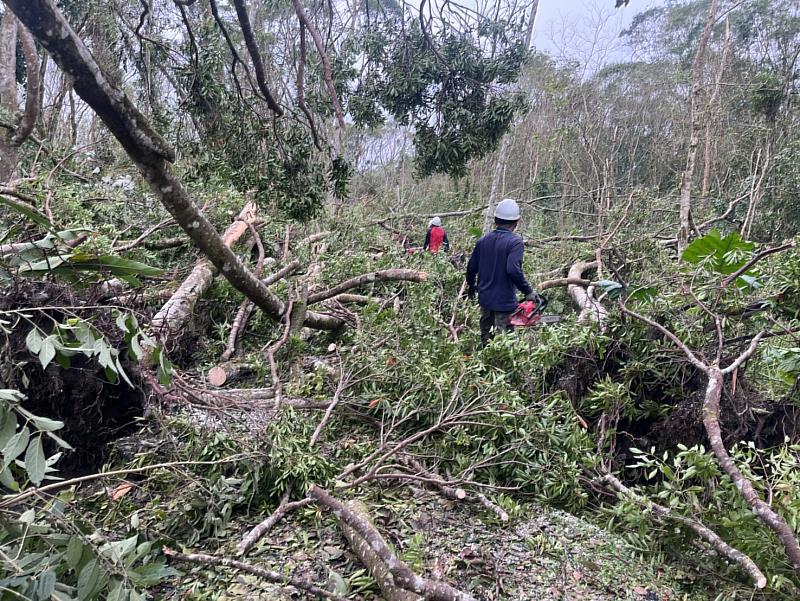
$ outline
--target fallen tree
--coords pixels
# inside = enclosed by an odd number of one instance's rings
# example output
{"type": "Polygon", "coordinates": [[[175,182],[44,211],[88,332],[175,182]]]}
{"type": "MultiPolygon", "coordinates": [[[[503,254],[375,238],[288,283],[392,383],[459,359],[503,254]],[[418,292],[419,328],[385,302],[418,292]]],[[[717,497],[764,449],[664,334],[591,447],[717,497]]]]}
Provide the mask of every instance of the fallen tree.
{"type": "Polygon", "coordinates": [[[723,346],[720,318],[714,316],[720,338],[716,362],[710,364],[700,360],[696,354],[669,329],[647,317],[639,314],[622,305],[622,311],[659,331],[685,354],[691,364],[707,376],[707,382],[702,409],[703,421],[710,445],[722,469],[734,483],[737,489],[748,505],[761,521],[775,533],[783,545],[787,556],[796,569],[800,569],[800,546],[791,526],[767,503],[760,498],[752,483],[738,468],[728,452],[722,439],[720,424],[720,400],[724,386],[725,376],[735,373],[744,362],[752,356],[766,332],[762,331],[753,337],[747,349],[743,352],[726,367],[722,369],[719,364],[719,353],[723,346]]]}
{"type": "MultiPolygon", "coordinates": [[[[162,339],[175,343],[180,338],[180,333],[192,316],[194,307],[199,299],[209,290],[217,272],[211,262],[206,259],[201,259],[196,264],[189,275],[172,296],[154,316],[151,325],[153,330],[158,331],[162,339]]],[[[256,218],[256,207],[254,201],[247,201],[235,220],[222,235],[222,243],[229,248],[233,246],[248,229],[249,224],[256,218]]]]}
{"type": "MultiPolygon", "coordinates": [[[[162,204],[192,241],[229,282],[236,289],[250,299],[268,316],[278,322],[285,312],[285,303],[271,292],[263,283],[224,242],[213,226],[194,202],[181,181],[173,172],[169,164],[175,161],[175,152],[152,127],[146,118],[134,105],[124,93],[112,85],[97,62],[62,14],[50,0],[5,0],[6,4],[39,41],[59,66],[73,81],[74,90],[98,115],[125,150],[162,204]]],[[[327,330],[335,330],[344,326],[344,321],[335,317],[308,311],[304,323],[310,327],[327,330]]]]}
{"type": "Polygon", "coordinates": [[[474,597],[456,589],[443,582],[426,578],[418,575],[392,552],[379,533],[364,516],[358,513],[317,485],[311,485],[308,494],[318,504],[332,511],[339,521],[364,540],[376,559],[386,566],[386,580],[390,585],[422,596],[433,601],[475,601],[474,597]]]}

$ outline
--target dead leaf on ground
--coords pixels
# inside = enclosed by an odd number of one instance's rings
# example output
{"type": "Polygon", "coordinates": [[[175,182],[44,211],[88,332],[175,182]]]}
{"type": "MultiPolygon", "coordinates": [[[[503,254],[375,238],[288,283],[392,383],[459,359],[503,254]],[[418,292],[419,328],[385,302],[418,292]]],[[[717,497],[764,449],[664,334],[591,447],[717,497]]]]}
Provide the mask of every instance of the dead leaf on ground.
{"type": "Polygon", "coordinates": [[[130,482],[125,481],[120,484],[110,491],[109,495],[112,500],[116,501],[120,499],[128,493],[134,486],[134,484],[130,482]]]}

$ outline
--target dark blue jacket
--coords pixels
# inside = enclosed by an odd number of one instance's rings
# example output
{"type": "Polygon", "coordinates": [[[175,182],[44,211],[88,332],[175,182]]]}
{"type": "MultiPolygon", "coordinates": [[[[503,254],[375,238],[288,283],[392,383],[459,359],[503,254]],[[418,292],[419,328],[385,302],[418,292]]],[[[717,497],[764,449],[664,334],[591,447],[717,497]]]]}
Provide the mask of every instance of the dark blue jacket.
{"type": "Polygon", "coordinates": [[[477,277],[477,290],[479,294],[479,304],[484,308],[495,311],[514,311],[518,305],[515,288],[527,295],[533,291],[522,272],[522,263],[524,246],[521,238],[509,230],[499,228],[484,236],[477,242],[468,264],[467,273],[467,282],[469,291],[475,291],[477,277]]]}

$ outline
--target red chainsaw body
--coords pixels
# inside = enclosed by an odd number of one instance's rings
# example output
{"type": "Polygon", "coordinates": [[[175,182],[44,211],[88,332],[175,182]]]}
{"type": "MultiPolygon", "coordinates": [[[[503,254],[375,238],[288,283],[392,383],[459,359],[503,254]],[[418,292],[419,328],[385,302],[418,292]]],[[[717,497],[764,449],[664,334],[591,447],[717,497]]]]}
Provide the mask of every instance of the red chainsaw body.
{"type": "Polygon", "coordinates": [[[509,318],[509,324],[516,327],[531,327],[537,325],[540,321],[542,316],[543,304],[532,300],[525,300],[519,304],[517,308],[509,318]]]}

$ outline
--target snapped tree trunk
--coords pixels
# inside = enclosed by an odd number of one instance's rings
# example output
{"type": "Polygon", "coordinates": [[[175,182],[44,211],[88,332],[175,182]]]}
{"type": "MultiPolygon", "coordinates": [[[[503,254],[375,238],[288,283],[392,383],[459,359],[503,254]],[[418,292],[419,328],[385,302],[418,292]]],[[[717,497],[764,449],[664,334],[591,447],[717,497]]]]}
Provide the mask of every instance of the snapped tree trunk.
{"type": "MultiPolygon", "coordinates": [[[[97,114],[120,143],[150,186],[156,196],[179,225],[209,260],[237,290],[249,298],[271,319],[280,320],[285,310],[285,303],[273,294],[224,243],[219,234],[193,201],[180,180],[173,172],[169,164],[175,160],[175,152],[153,129],[147,120],[122,91],[112,85],[87,48],[51,0],[4,0],[7,5],[28,28],[50,54],[59,67],[73,79],[75,91],[97,114]]],[[[345,322],[335,317],[308,312],[305,325],[315,328],[333,330],[343,327],[345,322]]]]}
{"type": "MultiPolygon", "coordinates": [[[[212,264],[206,259],[202,259],[195,265],[190,274],[172,296],[162,307],[152,320],[152,328],[160,333],[162,339],[173,344],[179,340],[182,331],[193,315],[194,307],[199,299],[207,293],[217,272],[212,264]]],[[[234,245],[248,229],[248,225],[254,221],[256,216],[256,207],[254,201],[248,201],[242,209],[237,218],[225,232],[222,237],[223,244],[227,247],[234,245]]]]}

